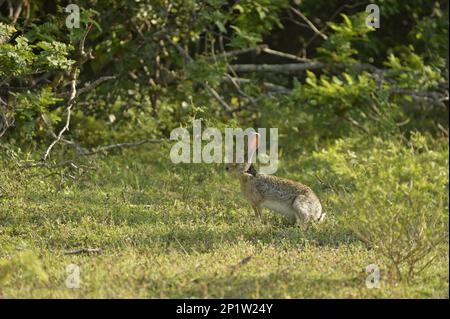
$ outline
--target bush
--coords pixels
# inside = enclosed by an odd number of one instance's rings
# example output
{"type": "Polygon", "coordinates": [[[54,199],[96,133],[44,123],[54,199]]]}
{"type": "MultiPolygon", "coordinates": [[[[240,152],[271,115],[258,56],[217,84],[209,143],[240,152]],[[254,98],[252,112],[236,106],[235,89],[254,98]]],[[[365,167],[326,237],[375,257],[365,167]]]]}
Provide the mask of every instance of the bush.
{"type": "Polygon", "coordinates": [[[377,138],[370,141],[366,139],[354,139],[338,140],[333,147],[314,154],[312,161],[317,161],[321,167],[318,175],[331,190],[330,203],[339,220],[364,242],[378,252],[387,261],[388,271],[392,279],[409,280],[429,265],[438,252],[439,244],[448,241],[448,142],[433,142],[419,133],[413,133],[409,142],[402,139],[387,141],[377,138]]]}

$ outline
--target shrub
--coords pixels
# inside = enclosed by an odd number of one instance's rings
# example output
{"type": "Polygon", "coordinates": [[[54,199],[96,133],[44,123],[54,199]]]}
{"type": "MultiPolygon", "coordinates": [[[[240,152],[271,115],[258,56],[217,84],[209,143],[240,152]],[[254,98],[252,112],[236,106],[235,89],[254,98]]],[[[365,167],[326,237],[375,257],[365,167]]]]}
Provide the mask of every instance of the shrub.
{"type": "Polygon", "coordinates": [[[331,189],[330,202],[334,211],[339,212],[337,218],[359,238],[381,255],[387,261],[388,271],[392,279],[409,280],[429,265],[437,253],[439,244],[448,240],[448,142],[440,142],[432,144],[429,139],[418,133],[413,133],[410,140],[399,139],[391,141],[375,138],[370,141],[366,139],[354,139],[338,140],[333,147],[315,154],[312,160],[321,163],[320,176],[331,189]]]}

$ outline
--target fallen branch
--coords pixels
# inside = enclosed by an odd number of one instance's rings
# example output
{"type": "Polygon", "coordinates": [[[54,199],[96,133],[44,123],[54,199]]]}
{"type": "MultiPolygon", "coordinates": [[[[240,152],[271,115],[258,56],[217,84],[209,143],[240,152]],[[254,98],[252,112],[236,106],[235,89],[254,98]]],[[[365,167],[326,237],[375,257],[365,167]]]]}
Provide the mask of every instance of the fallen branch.
{"type": "Polygon", "coordinates": [[[228,105],[218,93],[218,92],[207,84],[204,84],[206,89],[207,89],[212,96],[218,101],[220,105],[228,111],[230,111],[232,110],[231,106],[228,105]]]}
{"type": "MultiPolygon", "coordinates": [[[[78,156],[72,159],[67,160],[57,163],[50,163],[43,160],[36,162],[28,163],[18,166],[22,169],[35,168],[41,167],[50,168],[58,168],[67,166],[71,166],[74,168],[78,168],[75,162],[79,157],[93,155],[99,153],[106,152],[116,148],[124,148],[133,147],[149,143],[160,143],[164,141],[164,139],[145,139],[132,142],[127,142],[108,145],[102,146],[97,147],[89,150],[77,144],[78,156]]],[[[69,141],[71,142],[76,144],[74,141],[69,141]]]]}

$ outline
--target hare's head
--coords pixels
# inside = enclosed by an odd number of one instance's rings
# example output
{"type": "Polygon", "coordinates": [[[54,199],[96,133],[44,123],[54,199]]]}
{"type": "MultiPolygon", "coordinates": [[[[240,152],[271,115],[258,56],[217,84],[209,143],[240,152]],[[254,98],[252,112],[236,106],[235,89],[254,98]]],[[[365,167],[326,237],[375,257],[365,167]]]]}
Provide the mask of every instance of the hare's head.
{"type": "Polygon", "coordinates": [[[236,162],[230,163],[225,163],[225,169],[228,173],[233,174],[240,174],[244,173],[249,170],[251,165],[257,149],[259,145],[259,134],[255,132],[248,134],[248,148],[244,153],[244,157],[236,160],[236,162]]]}

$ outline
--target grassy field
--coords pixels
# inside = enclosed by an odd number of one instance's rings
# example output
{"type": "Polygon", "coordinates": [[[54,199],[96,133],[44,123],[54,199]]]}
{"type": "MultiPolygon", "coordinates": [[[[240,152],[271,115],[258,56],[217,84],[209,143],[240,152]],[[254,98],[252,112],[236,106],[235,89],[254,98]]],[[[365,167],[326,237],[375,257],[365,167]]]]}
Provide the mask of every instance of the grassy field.
{"type": "MultiPolygon", "coordinates": [[[[225,174],[220,166],[188,165],[172,166],[152,145],[133,150],[129,150],[104,158],[90,158],[89,162],[73,180],[67,170],[62,181],[59,174],[52,176],[50,171],[33,169],[19,170],[4,162],[1,167],[2,182],[0,186],[0,277],[0,297],[9,298],[302,298],[448,298],[448,241],[438,248],[438,254],[432,265],[411,281],[396,282],[387,278],[383,258],[354,236],[340,221],[338,207],[332,199],[333,192],[318,181],[313,171],[293,160],[286,161],[277,174],[310,183],[321,199],[329,218],[322,224],[306,228],[286,225],[283,220],[269,211],[265,211],[265,224],[260,223],[239,193],[238,182],[225,174]],[[371,263],[381,267],[381,288],[369,290],[365,284],[367,274],[364,269],[371,263]],[[71,264],[79,265],[81,283],[79,289],[68,289],[66,267],[71,264]],[[100,252],[72,254],[65,254],[69,251],[86,248],[100,248],[100,252]]],[[[448,172],[448,167],[437,168],[448,172]]]]}

